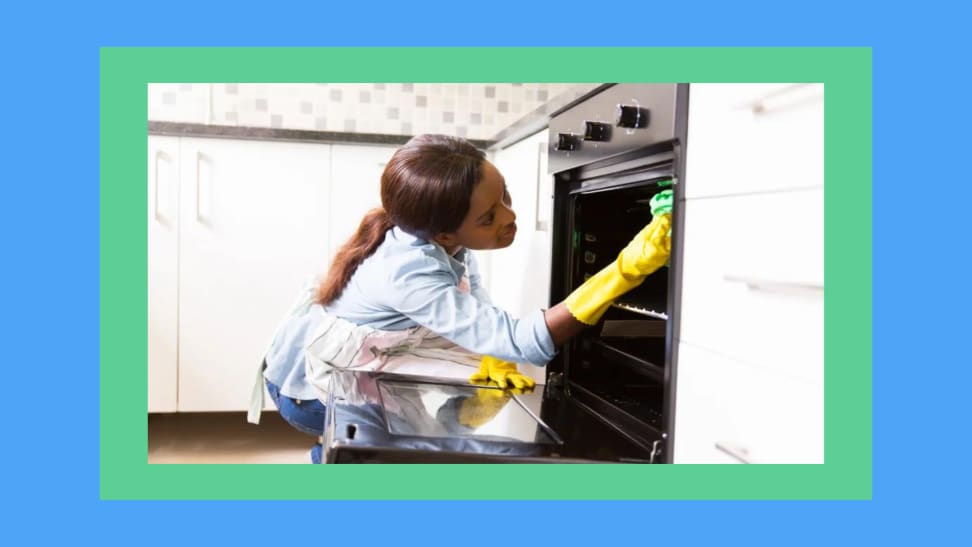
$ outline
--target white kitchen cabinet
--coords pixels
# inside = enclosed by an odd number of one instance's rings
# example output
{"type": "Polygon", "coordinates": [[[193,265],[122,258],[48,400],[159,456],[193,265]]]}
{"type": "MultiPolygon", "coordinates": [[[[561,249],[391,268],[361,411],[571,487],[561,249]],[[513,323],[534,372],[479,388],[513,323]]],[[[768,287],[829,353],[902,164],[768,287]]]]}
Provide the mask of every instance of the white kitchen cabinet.
{"type": "Polygon", "coordinates": [[[823,383],[823,189],[818,190],[755,194],[714,199],[689,199],[685,204],[685,233],[683,249],[683,279],[680,339],[685,341],[819,384],[823,383]]]}
{"type": "Polygon", "coordinates": [[[182,185],[179,284],[179,411],[226,411],[247,409],[251,384],[271,336],[307,275],[324,271],[327,260],[327,240],[329,196],[329,146],[317,144],[182,138],[180,148],[182,185]]]}
{"type": "Polygon", "coordinates": [[[541,162],[546,160],[547,133],[543,131],[496,153],[494,163],[505,179],[515,213],[518,232],[514,243],[505,249],[481,252],[489,255],[488,288],[493,302],[517,316],[523,316],[539,308],[548,308],[551,246],[549,224],[549,211],[552,207],[551,185],[545,180],[550,178],[541,162]]]}
{"type": "Polygon", "coordinates": [[[353,235],[365,213],[374,208],[381,206],[380,187],[380,178],[386,164],[397,148],[386,146],[348,145],[336,144],[331,147],[332,151],[331,172],[331,187],[335,199],[331,200],[328,212],[330,220],[328,256],[333,256],[340,247],[353,235]]]}
{"type": "Polygon", "coordinates": [[[711,351],[684,342],[679,345],[678,398],[676,402],[675,449],[676,463],[824,463],[824,435],[823,391],[818,385],[801,381],[735,360],[711,351]],[[692,364],[682,368],[682,362],[692,364]]]}
{"type": "Polygon", "coordinates": [[[818,188],[823,186],[824,84],[692,84],[689,95],[690,105],[686,177],[686,196],[690,198],[729,195],[803,188],[818,188]]]}
{"type": "Polygon", "coordinates": [[[823,88],[817,84],[692,84],[689,95],[689,119],[682,209],[685,219],[677,365],[675,444],[675,463],[753,462],[758,463],[823,463],[824,330],[823,88]]]}
{"type": "Polygon", "coordinates": [[[149,141],[148,162],[148,226],[147,233],[148,269],[148,412],[175,412],[177,403],[178,313],[178,249],[179,207],[179,139],[175,137],[151,137],[149,141]]]}
{"type": "MultiPolygon", "coordinates": [[[[514,243],[506,249],[478,252],[487,289],[494,303],[517,317],[522,317],[537,310],[549,308],[551,253],[551,234],[549,223],[552,207],[552,178],[546,171],[548,133],[544,130],[496,153],[492,161],[504,177],[512,199],[518,230],[514,243]]],[[[521,369],[540,383],[544,383],[544,368],[521,364],[521,369]]]]}
{"type": "MultiPolygon", "coordinates": [[[[333,242],[349,217],[369,208],[378,189],[365,187],[380,174],[378,159],[391,157],[394,147],[359,146],[150,136],[149,145],[149,412],[245,411],[257,368],[272,334],[307,277],[324,274],[330,261],[333,242]]],[[[268,397],[264,408],[274,408],[268,397]]]]}

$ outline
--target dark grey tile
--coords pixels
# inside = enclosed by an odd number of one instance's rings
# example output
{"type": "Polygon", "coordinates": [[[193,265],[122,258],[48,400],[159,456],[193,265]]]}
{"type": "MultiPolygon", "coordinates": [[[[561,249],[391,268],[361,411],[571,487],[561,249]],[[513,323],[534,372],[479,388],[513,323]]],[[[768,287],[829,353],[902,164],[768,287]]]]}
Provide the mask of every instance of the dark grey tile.
{"type": "Polygon", "coordinates": [[[506,101],[498,101],[497,106],[497,111],[501,113],[505,113],[508,112],[509,103],[506,101]]]}
{"type": "Polygon", "coordinates": [[[263,98],[259,99],[256,99],[255,103],[255,107],[257,111],[266,112],[268,109],[268,100],[263,98]]]}
{"type": "Polygon", "coordinates": [[[456,136],[462,137],[466,137],[468,135],[468,131],[466,126],[457,126],[455,132],[456,136]]]}
{"type": "Polygon", "coordinates": [[[271,114],[271,128],[282,128],[283,124],[282,115],[276,114],[271,114]]]}
{"type": "Polygon", "coordinates": [[[369,91],[364,91],[364,90],[359,92],[359,102],[362,103],[370,103],[371,101],[371,92],[369,91]]]}
{"type": "Polygon", "coordinates": [[[318,117],[316,118],[315,119],[315,129],[322,131],[326,130],[327,125],[326,122],[326,118],[324,117],[318,117]]]}
{"type": "Polygon", "coordinates": [[[427,105],[427,97],[423,95],[418,95],[414,98],[416,99],[415,105],[418,107],[426,107],[427,105]]]}
{"type": "Polygon", "coordinates": [[[164,92],[163,95],[163,104],[168,105],[172,105],[176,104],[176,92],[164,92]]]}
{"type": "Polygon", "coordinates": [[[226,122],[235,123],[239,122],[238,121],[238,113],[234,111],[230,111],[232,112],[226,112],[224,116],[226,122]]]}
{"type": "Polygon", "coordinates": [[[413,92],[414,88],[414,84],[408,83],[406,83],[401,85],[402,91],[405,92],[413,92]]]}
{"type": "Polygon", "coordinates": [[[479,113],[471,113],[470,116],[470,123],[474,125],[480,125],[482,122],[482,115],[479,113]]]}
{"type": "Polygon", "coordinates": [[[302,101],[300,104],[300,110],[302,114],[311,114],[313,109],[312,107],[312,103],[307,101],[302,101]]]}
{"type": "Polygon", "coordinates": [[[398,107],[389,107],[387,110],[387,115],[388,119],[395,120],[399,119],[399,111],[398,107]]]}
{"type": "Polygon", "coordinates": [[[352,119],[347,119],[349,120],[345,120],[344,126],[344,130],[347,132],[354,132],[356,128],[356,121],[352,119]]]}
{"type": "Polygon", "coordinates": [[[442,119],[444,123],[453,123],[454,121],[454,112],[443,112],[443,114],[442,119]]]}
{"type": "Polygon", "coordinates": [[[342,99],[342,90],[338,89],[329,89],[329,96],[331,101],[340,102],[342,99]]]}
{"type": "Polygon", "coordinates": [[[487,86],[485,89],[485,97],[488,98],[494,98],[496,89],[495,86],[487,86]]]}
{"type": "Polygon", "coordinates": [[[404,122],[401,126],[401,133],[405,135],[412,135],[412,124],[409,122],[404,122]]]}
{"type": "Polygon", "coordinates": [[[238,84],[226,84],[225,87],[225,93],[229,95],[237,95],[239,91],[239,87],[238,84]]]}

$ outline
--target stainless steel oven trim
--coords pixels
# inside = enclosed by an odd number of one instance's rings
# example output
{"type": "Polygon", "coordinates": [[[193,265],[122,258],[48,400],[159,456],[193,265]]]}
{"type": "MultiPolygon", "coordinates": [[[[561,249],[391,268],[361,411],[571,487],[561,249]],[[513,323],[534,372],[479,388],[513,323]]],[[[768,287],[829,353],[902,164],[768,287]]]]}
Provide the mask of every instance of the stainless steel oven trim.
{"type": "Polygon", "coordinates": [[[672,252],[669,265],[669,300],[667,304],[671,318],[666,327],[671,331],[666,333],[670,343],[667,349],[666,360],[668,364],[665,372],[670,376],[665,379],[664,405],[669,409],[665,426],[668,436],[663,454],[663,463],[673,463],[676,431],[675,426],[677,382],[678,376],[678,348],[680,337],[680,314],[682,295],[682,277],[685,222],[685,172],[687,149],[687,133],[690,84],[678,84],[676,94],[675,131],[675,139],[673,144],[675,177],[673,181],[674,195],[672,217],[672,252]]]}

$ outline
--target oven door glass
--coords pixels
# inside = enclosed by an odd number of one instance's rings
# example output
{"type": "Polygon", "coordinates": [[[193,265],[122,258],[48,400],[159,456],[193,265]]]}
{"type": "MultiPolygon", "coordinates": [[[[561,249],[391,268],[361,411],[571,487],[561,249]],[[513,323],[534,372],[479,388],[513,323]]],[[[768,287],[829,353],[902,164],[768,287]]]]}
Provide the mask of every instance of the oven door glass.
{"type": "Polygon", "coordinates": [[[388,430],[392,435],[434,437],[469,437],[512,442],[541,443],[554,443],[555,440],[537,418],[520,403],[525,400],[539,407],[542,388],[534,392],[516,395],[496,388],[428,383],[415,383],[381,379],[378,384],[388,430]]]}

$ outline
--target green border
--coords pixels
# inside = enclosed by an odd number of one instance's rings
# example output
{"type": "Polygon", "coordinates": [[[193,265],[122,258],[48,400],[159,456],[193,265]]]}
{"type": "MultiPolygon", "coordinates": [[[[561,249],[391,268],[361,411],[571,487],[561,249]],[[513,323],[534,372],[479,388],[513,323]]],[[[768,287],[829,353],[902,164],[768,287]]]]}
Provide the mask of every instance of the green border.
{"type": "Polygon", "coordinates": [[[105,499],[870,499],[871,487],[871,50],[867,48],[117,48],[101,49],[101,278],[101,406],[100,410],[101,496],[105,499]],[[467,465],[353,466],[248,465],[148,465],[146,408],[147,302],[147,226],[144,219],[147,121],[147,82],[510,82],[824,82],[826,91],[826,182],[828,189],[825,204],[826,463],[822,465],[671,465],[667,466],[599,465],[506,466],[501,473],[505,487],[483,488],[470,482],[471,476],[489,477],[491,471],[467,465]]]}

